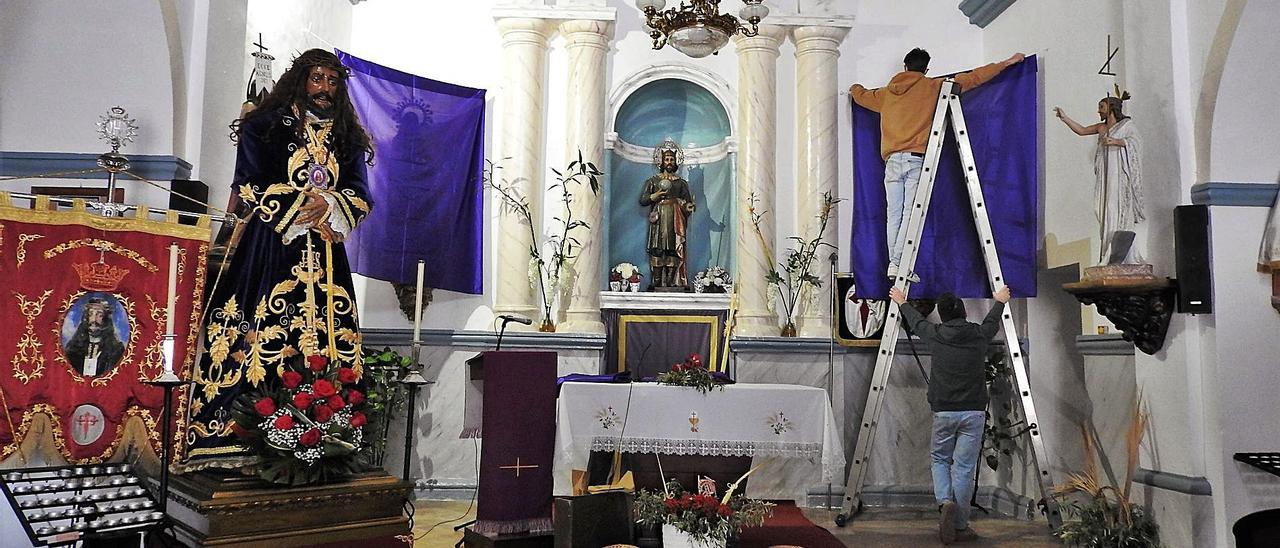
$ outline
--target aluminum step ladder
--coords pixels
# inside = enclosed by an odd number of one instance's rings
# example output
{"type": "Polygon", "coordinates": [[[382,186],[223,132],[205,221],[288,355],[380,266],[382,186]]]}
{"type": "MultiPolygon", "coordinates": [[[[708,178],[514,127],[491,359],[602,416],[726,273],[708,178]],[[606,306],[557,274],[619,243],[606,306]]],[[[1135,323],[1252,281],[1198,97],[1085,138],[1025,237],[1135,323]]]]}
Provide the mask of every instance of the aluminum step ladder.
{"type": "MultiPolygon", "coordinates": [[[[899,236],[905,236],[904,250],[894,285],[909,295],[910,283],[905,276],[914,269],[943,146],[945,127],[949,118],[958,145],[971,209],[978,233],[990,284],[993,289],[1005,285],[961,106],[959,86],[950,78],[943,82],[937,103],[921,174],[907,222],[901,225],[899,236]]],[[[862,415],[852,466],[846,484],[841,513],[835,517],[836,525],[843,527],[855,511],[862,508],[861,494],[868,468],[868,462],[883,404],[901,326],[899,305],[890,300],[866,406],[862,415]]],[[[1052,494],[1053,481],[1046,467],[1048,460],[1033,400],[1024,357],[1011,310],[1007,306],[1002,316],[1003,331],[1025,421],[1033,450],[1032,456],[1042,499],[1038,502],[1052,530],[1056,530],[1063,524],[1060,509],[1052,494]]],[[[970,501],[957,501],[966,505],[970,501]]]]}

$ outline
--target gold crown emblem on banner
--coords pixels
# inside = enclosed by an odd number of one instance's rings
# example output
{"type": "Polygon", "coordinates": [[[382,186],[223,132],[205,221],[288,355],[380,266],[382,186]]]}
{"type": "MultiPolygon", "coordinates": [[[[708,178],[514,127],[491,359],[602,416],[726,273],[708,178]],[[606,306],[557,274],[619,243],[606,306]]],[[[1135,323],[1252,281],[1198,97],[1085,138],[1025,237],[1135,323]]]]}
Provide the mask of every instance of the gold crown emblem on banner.
{"type": "Polygon", "coordinates": [[[123,278],[128,274],[130,270],[108,265],[103,261],[92,263],[77,263],[72,266],[76,270],[82,288],[92,291],[104,291],[108,292],[116,290],[123,278]]]}

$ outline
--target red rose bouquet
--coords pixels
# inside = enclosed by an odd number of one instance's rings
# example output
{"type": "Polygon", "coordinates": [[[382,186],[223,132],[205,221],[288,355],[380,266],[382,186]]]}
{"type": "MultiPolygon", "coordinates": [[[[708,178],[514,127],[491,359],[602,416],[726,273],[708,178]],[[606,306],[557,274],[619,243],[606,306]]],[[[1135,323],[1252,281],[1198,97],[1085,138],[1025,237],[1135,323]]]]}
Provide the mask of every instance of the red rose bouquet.
{"type": "Polygon", "coordinates": [[[693,387],[704,394],[714,388],[723,389],[723,385],[704,364],[700,355],[694,352],[682,363],[674,364],[671,369],[658,375],[657,379],[659,383],[672,385],[693,387]]]}
{"type": "Polygon", "coordinates": [[[259,476],[277,484],[301,485],[321,483],[339,479],[364,468],[364,452],[360,451],[364,438],[366,397],[360,386],[360,365],[332,362],[322,355],[311,355],[288,364],[277,382],[267,381],[257,390],[242,397],[234,409],[235,422],[244,441],[260,458],[259,476]]]}
{"type": "MultiPolygon", "coordinates": [[[[728,539],[745,527],[759,526],[770,513],[772,504],[733,493],[736,489],[730,488],[723,498],[717,499],[714,492],[694,494],[684,492],[680,484],[674,480],[666,484],[664,491],[641,490],[637,493],[634,507],[635,519],[643,524],[667,526],[688,535],[692,541],[708,546],[724,546],[728,539]]],[[[668,540],[664,531],[664,542],[668,540]]]]}

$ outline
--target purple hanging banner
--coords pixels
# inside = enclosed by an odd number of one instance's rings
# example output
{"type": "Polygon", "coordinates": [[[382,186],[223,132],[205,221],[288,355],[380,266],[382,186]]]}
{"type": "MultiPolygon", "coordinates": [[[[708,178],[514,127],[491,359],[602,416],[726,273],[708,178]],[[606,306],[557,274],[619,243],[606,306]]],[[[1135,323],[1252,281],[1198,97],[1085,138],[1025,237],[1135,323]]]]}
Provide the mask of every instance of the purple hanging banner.
{"type": "Polygon", "coordinates": [[[345,243],[353,272],[377,279],[407,284],[416,282],[416,261],[426,261],[425,286],[470,294],[482,294],[483,154],[485,91],[431,80],[392,69],[334,50],[350,71],[349,94],[374,143],[375,161],[368,174],[369,193],[377,206],[345,243]]]}
{"type": "MultiPolygon", "coordinates": [[[[1016,298],[1036,296],[1038,225],[1038,150],[1037,59],[1033,56],[1003,71],[989,82],[962,95],[963,109],[1004,278],[1016,298]]],[[[989,298],[991,293],[954,138],[948,129],[914,270],[922,281],[911,285],[912,298],[934,298],[947,291],[964,298],[989,298]]],[[[854,191],[851,250],[851,267],[855,277],[857,297],[886,299],[891,280],[887,277],[888,253],[886,242],[886,199],[883,181],[885,165],[880,153],[880,115],[853,103],[854,191]]]]}

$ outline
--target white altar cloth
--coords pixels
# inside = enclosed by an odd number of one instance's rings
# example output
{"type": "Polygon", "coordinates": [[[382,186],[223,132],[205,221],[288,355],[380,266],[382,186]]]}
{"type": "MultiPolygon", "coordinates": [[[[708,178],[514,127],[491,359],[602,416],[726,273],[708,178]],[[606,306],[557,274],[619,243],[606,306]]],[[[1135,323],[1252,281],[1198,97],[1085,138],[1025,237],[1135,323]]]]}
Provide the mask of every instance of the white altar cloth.
{"type": "Polygon", "coordinates": [[[555,495],[571,494],[571,469],[585,469],[591,451],[614,451],[621,439],[622,452],[674,455],[753,456],[753,466],[764,464],[749,480],[747,494],[756,498],[803,500],[809,488],[843,480],[845,460],[833,414],[824,389],[803,386],[768,384],[737,384],[703,394],[692,388],[643,383],[624,384],[566,383],[562,386],[557,409],[556,455],[554,463],[555,495]]]}

